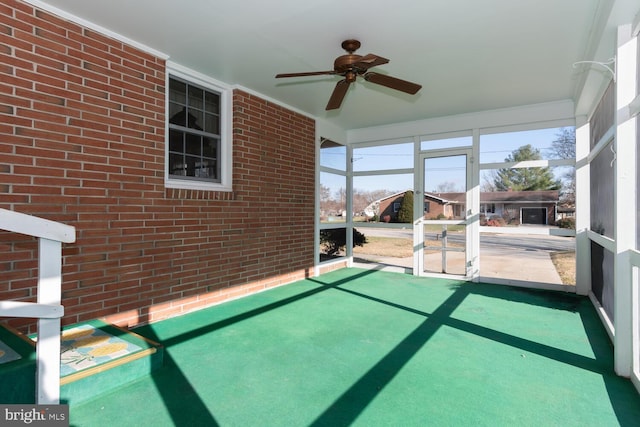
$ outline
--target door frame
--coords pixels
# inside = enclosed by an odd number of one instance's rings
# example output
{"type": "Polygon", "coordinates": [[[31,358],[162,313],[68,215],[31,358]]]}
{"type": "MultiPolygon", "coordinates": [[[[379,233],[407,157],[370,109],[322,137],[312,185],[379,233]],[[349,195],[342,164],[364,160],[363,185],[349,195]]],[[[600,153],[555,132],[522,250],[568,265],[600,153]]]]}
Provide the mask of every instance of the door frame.
{"type": "Polygon", "coordinates": [[[479,186],[475,185],[475,175],[477,167],[474,163],[474,152],[473,147],[452,148],[421,151],[417,157],[416,166],[417,175],[415,180],[414,199],[414,250],[413,271],[416,276],[457,278],[470,280],[478,276],[479,245],[474,244],[479,238],[479,186]],[[428,220],[424,219],[425,169],[425,160],[452,156],[466,156],[466,177],[465,212],[464,219],[458,220],[428,220]],[[446,273],[427,273],[424,269],[424,228],[425,224],[440,225],[465,225],[465,275],[459,275],[446,273]]]}

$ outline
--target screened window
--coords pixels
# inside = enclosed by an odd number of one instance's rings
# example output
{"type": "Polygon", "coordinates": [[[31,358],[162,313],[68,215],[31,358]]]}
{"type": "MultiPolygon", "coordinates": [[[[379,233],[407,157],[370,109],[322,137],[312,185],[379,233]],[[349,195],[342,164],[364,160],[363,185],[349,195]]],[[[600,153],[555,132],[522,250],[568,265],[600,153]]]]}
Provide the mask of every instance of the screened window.
{"type": "Polygon", "coordinates": [[[356,147],[353,151],[353,169],[355,172],[413,168],[413,155],[414,147],[412,142],[407,143],[400,143],[366,147],[356,147]]]}
{"type": "Polygon", "coordinates": [[[612,140],[591,162],[590,180],[591,202],[591,230],[597,233],[613,239],[614,237],[614,211],[615,201],[614,197],[615,185],[615,173],[614,169],[615,155],[613,151],[614,141],[612,140]]]}

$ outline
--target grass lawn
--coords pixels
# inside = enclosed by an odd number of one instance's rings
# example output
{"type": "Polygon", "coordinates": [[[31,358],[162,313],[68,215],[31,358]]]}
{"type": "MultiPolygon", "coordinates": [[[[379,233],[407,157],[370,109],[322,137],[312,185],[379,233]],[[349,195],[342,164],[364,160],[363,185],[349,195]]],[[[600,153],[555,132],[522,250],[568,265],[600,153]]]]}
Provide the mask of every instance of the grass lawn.
{"type": "Polygon", "coordinates": [[[561,278],[563,284],[568,285],[575,285],[576,283],[575,251],[559,251],[551,254],[551,259],[561,278]]]}
{"type": "MultiPolygon", "coordinates": [[[[413,243],[411,239],[403,238],[393,238],[385,237],[367,236],[367,243],[363,246],[354,248],[354,254],[374,255],[379,256],[403,258],[413,256],[413,243]]],[[[448,242],[446,247],[463,247],[463,244],[448,242]]],[[[436,242],[428,242],[429,246],[441,245],[441,241],[436,242]]],[[[425,253],[432,253],[439,252],[438,250],[426,250],[425,253]]]]}
{"type": "Polygon", "coordinates": [[[354,248],[353,252],[356,254],[361,254],[383,256],[405,258],[413,255],[412,240],[405,238],[393,238],[383,237],[367,236],[367,243],[362,246],[354,248]]]}
{"type": "MultiPolygon", "coordinates": [[[[398,238],[367,236],[367,243],[363,246],[355,247],[353,251],[355,255],[371,255],[388,257],[405,258],[413,255],[413,243],[411,239],[403,238],[398,238]]],[[[552,261],[561,278],[563,284],[568,285],[575,285],[575,251],[559,251],[551,254],[552,261]]],[[[448,242],[448,247],[462,247],[463,244],[448,242]]],[[[429,245],[437,245],[441,242],[429,242],[429,245]]],[[[433,250],[426,251],[426,253],[433,253],[439,251],[433,250]]]]}

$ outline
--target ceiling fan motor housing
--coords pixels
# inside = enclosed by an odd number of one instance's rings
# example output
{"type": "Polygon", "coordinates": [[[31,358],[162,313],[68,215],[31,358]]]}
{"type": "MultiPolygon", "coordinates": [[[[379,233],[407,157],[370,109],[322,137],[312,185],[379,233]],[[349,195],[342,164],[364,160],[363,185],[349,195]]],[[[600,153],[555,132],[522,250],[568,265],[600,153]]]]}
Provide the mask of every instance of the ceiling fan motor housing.
{"type": "Polygon", "coordinates": [[[337,73],[341,74],[353,69],[353,64],[357,63],[363,56],[355,54],[354,53],[362,44],[357,40],[350,39],[343,41],[341,45],[343,49],[347,51],[348,54],[340,56],[334,60],[334,69],[337,73]]]}
{"type": "Polygon", "coordinates": [[[334,69],[337,73],[342,74],[348,71],[358,71],[353,69],[353,65],[363,57],[361,55],[351,54],[347,55],[343,55],[337,58],[334,62],[334,69]]]}

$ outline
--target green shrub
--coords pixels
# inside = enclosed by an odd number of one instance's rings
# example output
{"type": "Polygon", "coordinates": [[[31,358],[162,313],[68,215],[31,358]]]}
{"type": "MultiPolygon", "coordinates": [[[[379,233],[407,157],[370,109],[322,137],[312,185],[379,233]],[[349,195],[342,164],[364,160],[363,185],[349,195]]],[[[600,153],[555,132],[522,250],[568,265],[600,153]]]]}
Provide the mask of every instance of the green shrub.
{"type": "Polygon", "coordinates": [[[403,199],[401,205],[397,214],[397,222],[402,223],[413,223],[413,191],[409,190],[404,193],[403,199]]]}
{"type": "Polygon", "coordinates": [[[556,225],[561,228],[574,229],[575,231],[575,219],[573,218],[564,218],[556,221],[556,225]]]}
{"type": "MultiPolygon", "coordinates": [[[[342,228],[340,229],[330,229],[320,230],[320,243],[325,246],[327,255],[337,255],[346,245],[346,229],[342,228]]],[[[353,243],[354,247],[359,246],[363,246],[366,242],[367,244],[365,235],[361,233],[354,228],[353,231],[353,243]]]]}
{"type": "Polygon", "coordinates": [[[487,221],[487,226],[489,226],[502,227],[506,225],[506,223],[505,219],[499,216],[496,215],[492,217],[487,221]]]}

